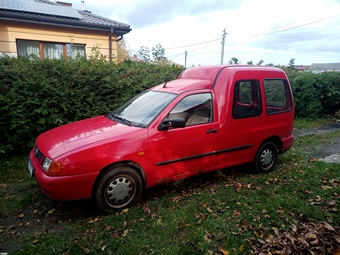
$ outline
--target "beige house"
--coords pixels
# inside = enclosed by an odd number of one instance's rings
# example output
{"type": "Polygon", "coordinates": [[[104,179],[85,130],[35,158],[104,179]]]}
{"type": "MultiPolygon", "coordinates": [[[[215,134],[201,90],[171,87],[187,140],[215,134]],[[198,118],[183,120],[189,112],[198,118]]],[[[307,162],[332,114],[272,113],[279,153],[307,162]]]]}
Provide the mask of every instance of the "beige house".
{"type": "Polygon", "coordinates": [[[123,35],[131,31],[130,26],[119,22],[96,15],[84,10],[79,10],[72,8],[72,4],[61,2],[57,2],[46,0],[0,0],[0,55],[22,56],[34,54],[43,58],[60,58],[68,56],[74,57],[78,54],[88,56],[91,52],[91,48],[96,47],[104,55],[109,59],[114,59],[117,54],[117,42],[123,38],[123,35]]]}

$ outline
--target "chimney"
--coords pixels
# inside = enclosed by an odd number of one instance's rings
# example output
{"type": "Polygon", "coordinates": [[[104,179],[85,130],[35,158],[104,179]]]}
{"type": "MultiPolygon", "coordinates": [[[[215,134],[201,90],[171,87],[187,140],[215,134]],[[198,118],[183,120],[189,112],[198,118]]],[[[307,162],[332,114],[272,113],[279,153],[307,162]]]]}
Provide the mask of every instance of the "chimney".
{"type": "Polygon", "coordinates": [[[81,3],[82,9],[83,11],[84,9],[84,0],[81,1],[82,5],[81,3]]]}
{"type": "Polygon", "coordinates": [[[57,1],[57,4],[59,4],[63,6],[70,7],[72,8],[72,3],[63,2],[57,1]]]}

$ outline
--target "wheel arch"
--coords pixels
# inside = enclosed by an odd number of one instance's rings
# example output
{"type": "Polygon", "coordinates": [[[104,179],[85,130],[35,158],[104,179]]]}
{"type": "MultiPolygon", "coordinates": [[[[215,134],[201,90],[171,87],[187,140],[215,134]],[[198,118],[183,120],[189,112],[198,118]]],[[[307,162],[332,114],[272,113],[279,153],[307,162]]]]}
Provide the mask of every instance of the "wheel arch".
{"type": "Polygon", "coordinates": [[[135,162],[131,161],[118,161],[120,162],[115,162],[108,165],[101,169],[98,175],[95,180],[94,184],[93,184],[91,193],[93,197],[94,192],[96,189],[98,182],[98,181],[103,174],[115,167],[117,167],[120,165],[125,165],[129,166],[135,170],[141,177],[143,184],[143,189],[147,188],[146,187],[146,175],[144,170],[140,165],[135,162]]]}
{"type": "Polygon", "coordinates": [[[276,136],[272,136],[270,137],[269,137],[262,141],[263,142],[259,145],[258,150],[264,143],[269,142],[270,142],[274,143],[278,150],[278,154],[282,153],[281,152],[282,146],[282,142],[280,138],[281,137],[276,136]]]}

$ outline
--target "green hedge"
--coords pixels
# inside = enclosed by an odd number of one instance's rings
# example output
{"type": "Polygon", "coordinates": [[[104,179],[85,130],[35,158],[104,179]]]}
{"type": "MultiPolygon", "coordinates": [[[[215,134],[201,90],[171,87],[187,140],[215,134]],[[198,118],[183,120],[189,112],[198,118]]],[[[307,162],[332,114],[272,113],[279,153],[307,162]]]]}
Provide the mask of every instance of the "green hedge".
{"type": "Polygon", "coordinates": [[[0,57],[0,130],[1,134],[0,143],[0,152],[19,151],[27,152],[33,145],[37,135],[56,126],[82,119],[107,113],[134,95],[148,88],[166,81],[175,79],[184,69],[175,65],[159,65],[133,62],[129,61],[119,64],[107,62],[101,59],[92,58],[87,60],[83,58],[63,60],[37,59],[0,57]]]}
{"type": "MultiPolygon", "coordinates": [[[[175,79],[184,68],[177,66],[151,64],[128,61],[120,64],[111,63],[96,57],[60,60],[0,57],[0,153],[6,153],[12,151],[26,152],[32,146],[37,135],[56,126],[82,119],[107,113],[136,94],[148,88],[166,81],[175,79]]],[[[325,114],[332,115],[340,111],[340,73],[324,73],[316,74],[305,72],[299,74],[295,68],[282,68],[286,71],[292,85],[295,102],[296,117],[317,117],[325,114]]]]}
{"type": "Polygon", "coordinates": [[[295,113],[296,117],[302,117],[315,118],[327,115],[333,115],[340,111],[340,72],[330,72],[316,73],[306,72],[298,73],[296,69],[288,69],[285,70],[289,78],[292,87],[295,103],[295,113]]]}

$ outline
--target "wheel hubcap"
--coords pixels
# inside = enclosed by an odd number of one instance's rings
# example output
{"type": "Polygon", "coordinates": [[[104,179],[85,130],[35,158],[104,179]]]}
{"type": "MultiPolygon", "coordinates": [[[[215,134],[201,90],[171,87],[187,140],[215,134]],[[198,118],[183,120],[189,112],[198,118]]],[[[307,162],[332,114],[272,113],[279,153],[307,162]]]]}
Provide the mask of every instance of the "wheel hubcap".
{"type": "Polygon", "coordinates": [[[273,152],[271,150],[267,149],[263,151],[261,155],[261,163],[263,167],[267,167],[272,163],[273,157],[273,152]]]}
{"type": "Polygon", "coordinates": [[[106,191],[107,195],[107,199],[109,200],[111,204],[116,205],[120,205],[125,203],[132,197],[133,193],[133,185],[129,179],[125,177],[118,177],[110,182],[108,186],[106,191]]]}

